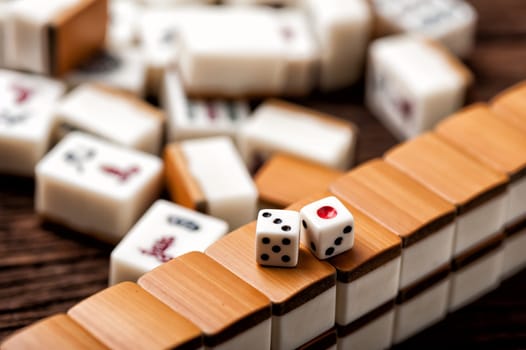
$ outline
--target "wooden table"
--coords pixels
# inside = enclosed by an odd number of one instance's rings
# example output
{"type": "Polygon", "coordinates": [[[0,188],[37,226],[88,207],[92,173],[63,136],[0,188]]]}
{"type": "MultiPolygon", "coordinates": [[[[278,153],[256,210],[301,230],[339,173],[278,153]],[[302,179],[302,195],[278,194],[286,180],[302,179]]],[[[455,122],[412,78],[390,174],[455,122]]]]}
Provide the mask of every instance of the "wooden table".
{"type": "MultiPolygon", "coordinates": [[[[15,330],[39,319],[58,312],[63,312],[84,298],[106,287],[108,274],[109,257],[112,247],[63,229],[42,224],[33,212],[33,181],[14,177],[0,176],[0,340],[15,330]]],[[[443,348],[461,345],[490,347],[497,349],[526,348],[526,270],[522,273],[503,283],[500,288],[467,307],[449,316],[442,322],[400,345],[399,348],[443,348]]],[[[485,101],[501,90],[521,80],[526,79],[526,0],[472,0],[480,15],[477,48],[468,63],[476,75],[476,83],[468,101],[485,101]]],[[[356,123],[361,129],[361,138],[358,158],[360,162],[379,156],[397,142],[363,107],[363,83],[359,83],[355,87],[329,95],[316,95],[298,102],[349,119],[356,123]]]]}

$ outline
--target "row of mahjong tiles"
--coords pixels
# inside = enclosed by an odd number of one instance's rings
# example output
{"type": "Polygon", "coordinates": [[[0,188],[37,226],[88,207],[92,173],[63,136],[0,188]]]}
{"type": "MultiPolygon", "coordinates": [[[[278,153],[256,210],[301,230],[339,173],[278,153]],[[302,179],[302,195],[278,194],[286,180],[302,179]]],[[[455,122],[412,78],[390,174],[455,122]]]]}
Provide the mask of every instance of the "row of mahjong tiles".
{"type": "MultiPolygon", "coordinates": [[[[259,348],[289,349],[306,344],[310,346],[334,345],[337,334],[339,348],[365,347],[382,348],[403,340],[497,286],[502,278],[514,273],[524,265],[524,239],[526,151],[526,132],[517,129],[524,128],[526,115],[521,109],[526,100],[526,86],[520,85],[497,97],[490,106],[482,104],[469,106],[440,123],[435,130],[394,147],[384,155],[384,160],[373,160],[327,182],[327,189],[342,200],[356,218],[356,243],[352,250],[322,263],[302,247],[298,267],[291,269],[262,268],[255,263],[254,242],[254,223],[243,226],[210,246],[205,253],[189,253],[173,259],[139,278],[138,285],[128,282],[117,284],[81,302],[68,311],[68,316],[58,316],[31,327],[4,343],[7,348],[40,339],[51,341],[66,328],[73,339],[63,338],[69,344],[85,340],[91,347],[99,341],[112,348],[128,347],[135,334],[152,334],[140,340],[141,347],[200,347],[199,329],[204,332],[204,345],[209,347],[244,348],[248,345],[259,348]],[[81,330],[71,330],[78,323],[98,340],[81,330]],[[173,322],[179,325],[177,334],[166,322],[173,322]],[[331,331],[335,319],[337,327],[331,331]]],[[[326,192],[289,203],[288,208],[295,210],[330,194],[326,192]]],[[[193,218],[199,225],[207,222],[193,218]]]]}

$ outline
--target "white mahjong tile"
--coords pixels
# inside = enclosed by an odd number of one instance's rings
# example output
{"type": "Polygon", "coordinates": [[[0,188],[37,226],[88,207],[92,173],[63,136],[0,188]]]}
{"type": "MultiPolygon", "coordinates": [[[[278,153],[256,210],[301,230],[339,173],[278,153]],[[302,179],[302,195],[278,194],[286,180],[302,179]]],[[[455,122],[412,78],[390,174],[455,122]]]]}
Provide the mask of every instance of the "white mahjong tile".
{"type": "Polygon", "coordinates": [[[380,28],[378,29],[381,34],[386,31],[397,31],[418,33],[439,40],[455,54],[461,56],[466,56],[472,51],[474,40],[476,25],[477,15],[473,7],[466,2],[461,0],[436,0],[422,1],[416,0],[404,1],[382,0],[373,0],[372,3],[376,12],[382,23],[390,28],[380,28]]]}
{"type": "Polygon", "coordinates": [[[76,6],[81,0],[57,0],[46,2],[39,0],[18,0],[12,5],[10,14],[5,23],[6,55],[6,65],[11,68],[28,70],[37,73],[49,73],[50,64],[48,55],[49,47],[48,36],[42,34],[47,24],[58,15],[76,6]]]}
{"type": "Polygon", "coordinates": [[[230,138],[224,137],[215,137],[202,139],[190,140],[181,142],[181,148],[185,157],[190,172],[199,186],[206,200],[208,214],[218,217],[228,222],[231,228],[236,228],[254,219],[256,215],[257,199],[257,190],[254,184],[230,138]]]}
{"type": "Polygon", "coordinates": [[[299,4],[301,0],[223,0],[222,3],[228,5],[240,5],[244,6],[249,5],[259,5],[282,6],[295,6],[299,4]]]}
{"type": "Polygon", "coordinates": [[[199,13],[199,7],[190,6],[173,9],[167,9],[149,8],[142,14],[139,25],[139,32],[142,52],[144,60],[148,70],[148,91],[152,96],[157,96],[162,82],[163,75],[166,69],[173,68],[177,66],[179,55],[180,35],[183,25],[189,21],[192,21],[195,17],[194,13],[199,13]]]}
{"type": "Polygon", "coordinates": [[[106,45],[109,49],[117,50],[131,47],[136,44],[138,37],[138,30],[140,14],[143,9],[135,2],[131,0],[113,0],[109,2],[109,20],[107,32],[106,45]]]}
{"type": "Polygon", "coordinates": [[[434,44],[425,39],[410,35],[399,35],[376,40],[371,46],[369,56],[369,61],[366,91],[366,102],[373,113],[398,137],[402,139],[410,138],[430,129],[440,120],[456,110],[461,106],[464,100],[466,90],[471,81],[471,76],[468,70],[452,56],[446,53],[438,43],[434,44]]]}
{"type": "Polygon", "coordinates": [[[108,241],[115,242],[119,240],[158,196],[161,187],[162,165],[160,159],[151,155],[117,146],[92,136],[78,132],[71,132],[39,162],[36,168],[36,212],[46,218],[87,234],[91,234],[108,241]]]}
{"type": "Polygon", "coordinates": [[[113,251],[111,255],[109,284],[112,285],[126,280],[135,281],[143,274],[168,261],[183,254],[194,251],[204,252],[206,248],[226,234],[228,230],[228,224],[222,220],[188,209],[164,200],[157,200],[117,246],[113,251]]]}
{"type": "Polygon", "coordinates": [[[270,101],[265,103],[258,108],[241,128],[238,137],[238,141],[242,155],[250,170],[255,168],[258,161],[262,161],[274,152],[283,152],[327,166],[343,170],[347,169],[353,162],[353,155],[356,136],[352,128],[343,122],[339,123],[331,119],[325,120],[309,110],[292,107],[287,104],[270,101]]]}
{"type": "Polygon", "coordinates": [[[361,76],[367,47],[373,24],[373,17],[366,0],[327,0],[323,1],[315,0],[304,0],[303,4],[309,15],[313,30],[320,44],[321,67],[320,86],[321,90],[332,90],[344,87],[353,83],[361,76]]]}
{"type": "Polygon", "coordinates": [[[285,42],[287,69],[287,76],[285,85],[283,92],[289,95],[299,95],[306,94],[314,88],[316,76],[317,68],[319,61],[320,49],[311,29],[310,25],[304,12],[298,9],[284,9],[277,12],[278,27],[285,42]]]}
{"type": "Polygon", "coordinates": [[[189,99],[185,93],[177,73],[171,71],[166,73],[164,79],[162,103],[167,114],[167,137],[169,141],[214,136],[227,136],[234,137],[237,130],[248,117],[249,113],[249,106],[246,100],[216,100],[189,99]]]}
{"type": "Polygon", "coordinates": [[[139,49],[133,48],[124,48],[117,51],[110,50],[101,52],[89,60],[67,75],[65,79],[70,86],[76,86],[90,82],[97,82],[129,92],[139,96],[143,96],[145,91],[146,81],[146,67],[143,56],[139,49]]]}
{"type": "Polygon", "coordinates": [[[85,84],[73,90],[61,100],[56,109],[57,121],[57,131],[58,137],[66,129],[76,129],[88,132],[122,145],[155,154],[159,153],[162,140],[164,118],[162,112],[138,98],[101,85],[85,84]]]}
{"type": "Polygon", "coordinates": [[[65,90],[65,86],[61,82],[38,76],[4,70],[0,70],[0,172],[5,172],[28,176],[32,176],[36,164],[48,149],[53,121],[53,107],[65,90]]]}
{"type": "Polygon", "coordinates": [[[200,11],[190,22],[184,25],[181,32],[179,68],[186,89],[190,94],[201,95],[214,95],[234,97],[253,95],[263,95],[276,94],[281,92],[285,83],[286,75],[286,63],[284,58],[285,44],[277,22],[276,10],[256,7],[209,7],[200,11]]]}

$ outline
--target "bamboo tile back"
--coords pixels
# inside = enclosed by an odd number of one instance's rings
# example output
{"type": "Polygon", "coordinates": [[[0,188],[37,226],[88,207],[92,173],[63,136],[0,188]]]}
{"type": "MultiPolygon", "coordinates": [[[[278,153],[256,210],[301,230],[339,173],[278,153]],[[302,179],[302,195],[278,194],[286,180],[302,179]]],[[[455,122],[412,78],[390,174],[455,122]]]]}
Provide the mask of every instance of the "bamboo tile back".
{"type": "Polygon", "coordinates": [[[188,168],[186,159],[178,143],[166,145],[164,153],[164,161],[165,177],[168,189],[172,200],[177,203],[186,207],[204,212],[206,207],[206,199],[201,189],[188,168]]]}
{"type": "Polygon", "coordinates": [[[427,133],[414,139],[396,146],[386,153],[385,160],[418,181],[461,209],[479,197],[499,187],[504,191],[504,186],[507,182],[507,176],[503,173],[496,172],[461,152],[438,137],[433,133],[427,133]]]}
{"type": "Polygon", "coordinates": [[[173,348],[184,345],[186,349],[198,349],[201,345],[201,332],[193,323],[174,311],[134,283],[124,282],[108,288],[84,300],[70,309],[67,314],[85,328],[105,345],[113,349],[160,349],[173,348]]]}
{"type": "Polygon", "coordinates": [[[214,260],[202,253],[192,252],[176,258],[146,274],[140,278],[138,283],[149,292],[171,308],[186,317],[197,325],[207,337],[217,335],[237,323],[245,323],[237,326],[239,333],[270,317],[270,302],[268,298],[222,266],[214,260]],[[261,314],[251,323],[246,319],[255,314],[261,314]]]}
{"type": "Polygon", "coordinates": [[[338,197],[356,207],[401,237],[404,246],[411,244],[431,233],[446,224],[454,220],[455,207],[384,161],[377,159],[368,162],[356,168],[334,182],[330,187],[330,191],[338,197]]]}
{"type": "Polygon", "coordinates": [[[495,114],[515,127],[520,129],[526,133],[526,81],[522,82],[513,86],[499,94],[491,101],[491,109],[495,114]]]}
{"type": "Polygon", "coordinates": [[[64,314],[58,314],[41,320],[15,333],[5,340],[0,346],[1,350],[49,349],[58,350],[100,350],[108,349],[69,317],[64,314]]]}
{"type": "Polygon", "coordinates": [[[442,121],[436,128],[437,134],[445,140],[493,169],[506,173],[512,180],[523,175],[526,168],[526,134],[497,117],[486,104],[478,103],[465,108],[442,121]]]}
{"type": "Polygon", "coordinates": [[[255,176],[255,182],[258,189],[260,199],[264,202],[281,208],[290,205],[306,196],[327,190],[329,184],[344,174],[340,171],[333,169],[288,155],[282,154],[276,154],[269,160],[262,167],[255,176]]]}

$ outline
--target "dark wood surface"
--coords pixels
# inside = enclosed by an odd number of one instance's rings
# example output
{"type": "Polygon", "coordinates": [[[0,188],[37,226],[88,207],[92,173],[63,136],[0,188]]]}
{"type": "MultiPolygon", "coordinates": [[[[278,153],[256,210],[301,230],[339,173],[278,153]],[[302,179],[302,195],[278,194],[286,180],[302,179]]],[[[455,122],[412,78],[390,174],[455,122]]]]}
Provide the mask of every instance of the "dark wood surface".
{"type": "MultiPolygon", "coordinates": [[[[13,177],[0,176],[0,340],[17,329],[49,315],[65,311],[77,302],[106,287],[108,273],[109,257],[112,247],[57,227],[42,225],[33,211],[33,198],[34,184],[32,180],[13,177]]],[[[447,317],[444,321],[401,344],[400,348],[442,348],[463,345],[470,347],[485,347],[499,349],[526,349],[526,271],[502,283],[500,288],[467,307],[447,317]]],[[[526,78],[526,0],[472,0],[480,15],[477,47],[468,64],[475,73],[476,83],[469,95],[469,101],[485,101],[503,89],[526,78]]],[[[299,101],[306,105],[350,119],[360,127],[361,137],[358,158],[360,162],[379,156],[397,142],[363,107],[363,83],[352,88],[328,95],[316,95],[299,101]]]]}

